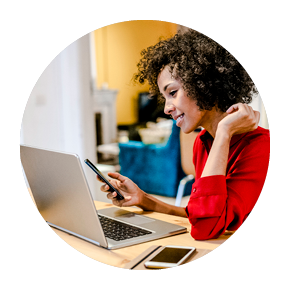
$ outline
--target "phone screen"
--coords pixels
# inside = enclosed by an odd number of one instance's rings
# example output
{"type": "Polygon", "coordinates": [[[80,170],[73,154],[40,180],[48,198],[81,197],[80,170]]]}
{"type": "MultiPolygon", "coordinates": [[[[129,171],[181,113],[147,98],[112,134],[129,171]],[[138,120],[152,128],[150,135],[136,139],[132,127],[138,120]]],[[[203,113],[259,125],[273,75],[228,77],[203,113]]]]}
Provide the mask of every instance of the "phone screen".
{"type": "Polygon", "coordinates": [[[150,261],[155,262],[174,263],[174,264],[179,262],[187,253],[191,251],[191,249],[177,248],[165,247],[163,250],[150,260],[150,261]]]}

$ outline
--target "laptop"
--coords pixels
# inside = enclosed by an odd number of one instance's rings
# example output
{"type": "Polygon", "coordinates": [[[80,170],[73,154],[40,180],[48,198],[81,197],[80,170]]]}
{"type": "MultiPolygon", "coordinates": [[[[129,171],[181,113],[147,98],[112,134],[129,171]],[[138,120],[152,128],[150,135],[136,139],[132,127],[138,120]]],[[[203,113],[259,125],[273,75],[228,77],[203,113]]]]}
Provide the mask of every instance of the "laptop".
{"type": "Polygon", "coordinates": [[[36,205],[39,211],[42,216],[50,226],[107,249],[115,249],[129,246],[169,236],[186,232],[187,228],[162,221],[128,211],[118,207],[112,206],[105,209],[97,210],[94,203],[79,157],[75,154],[66,153],[38,148],[24,145],[20,145],[21,162],[36,205]]]}

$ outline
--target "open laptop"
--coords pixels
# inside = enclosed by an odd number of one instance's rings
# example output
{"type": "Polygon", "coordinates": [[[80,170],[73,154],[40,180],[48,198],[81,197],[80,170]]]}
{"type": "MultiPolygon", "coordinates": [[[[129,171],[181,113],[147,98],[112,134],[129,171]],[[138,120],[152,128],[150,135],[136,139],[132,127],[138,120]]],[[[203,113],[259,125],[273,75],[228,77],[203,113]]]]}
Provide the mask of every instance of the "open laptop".
{"type": "Polygon", "coordinates": [[[97,211],[79,158],[76,154],[65,153],[37,148],[29,146],[21,145],[20,152],[22,165],[38,210],[47,223],[51,226],[97,245],[109,249],[115,249],[145,242],[177,234],[183,233],[188,230],[184,227],[133,213],[114,206],[97,211]]]}

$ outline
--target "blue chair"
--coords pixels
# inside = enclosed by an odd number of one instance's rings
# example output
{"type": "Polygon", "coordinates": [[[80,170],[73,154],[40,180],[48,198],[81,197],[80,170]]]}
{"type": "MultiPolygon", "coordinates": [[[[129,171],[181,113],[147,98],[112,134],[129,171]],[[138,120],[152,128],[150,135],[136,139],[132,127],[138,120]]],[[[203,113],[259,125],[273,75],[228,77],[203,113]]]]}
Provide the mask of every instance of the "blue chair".
{"type": "MultiPolygon", "coordinates": [[[[167,142],[163,144],[153,144],[147,145],[139,141],[130,141],[126,143],[119,143],[120,152],[119,157],[119,163],[121,167],[121,174],[128,177],[134,182],[143,190],[148,193],[171,197],[176,197],[177,192],[180,180],[184,178],[186,175],[183,171],[181,166],[180,147],[180,129],[176,126],[174,121],[172,129],[172,132],[167,142]]],[[[184,195],[190,195],[190,185],[185,191],[184,195]]]]}

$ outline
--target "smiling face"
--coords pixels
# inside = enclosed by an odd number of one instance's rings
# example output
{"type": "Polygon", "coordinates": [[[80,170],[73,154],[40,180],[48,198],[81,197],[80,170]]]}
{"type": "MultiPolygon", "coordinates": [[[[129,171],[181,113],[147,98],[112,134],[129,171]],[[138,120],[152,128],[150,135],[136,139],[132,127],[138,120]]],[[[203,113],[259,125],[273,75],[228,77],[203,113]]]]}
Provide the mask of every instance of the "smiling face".
{"type": "Polygon", "coordinates": [[[205,127],[205,125],[209,120],[209,116],[211,111],[204,110],[200,111],[198,106],[196,105],[196,101],[188,97],[182,86],[182,84],[179,80],[174,78],[166,66],[161,72],[158,77],[157,81],[159,89],[161,93],[165,99],[165,103],[164,112],[169,115],[172,115],[173,119],[177,121],[176,125],[179,126],[184,133],[189,133],[191,132],[200,126],[205,127]]]}

